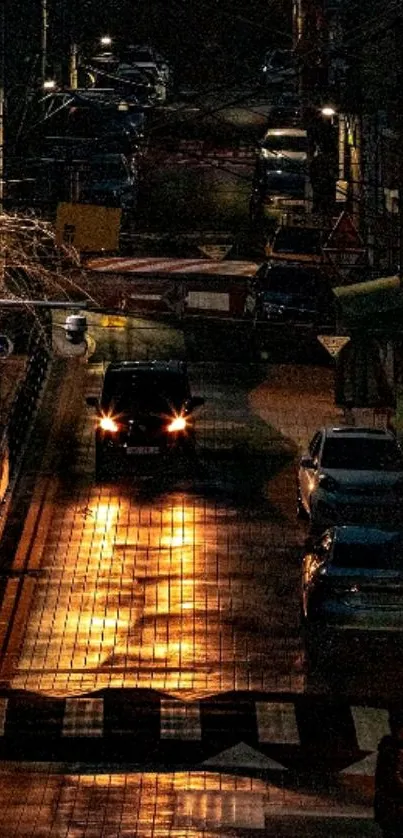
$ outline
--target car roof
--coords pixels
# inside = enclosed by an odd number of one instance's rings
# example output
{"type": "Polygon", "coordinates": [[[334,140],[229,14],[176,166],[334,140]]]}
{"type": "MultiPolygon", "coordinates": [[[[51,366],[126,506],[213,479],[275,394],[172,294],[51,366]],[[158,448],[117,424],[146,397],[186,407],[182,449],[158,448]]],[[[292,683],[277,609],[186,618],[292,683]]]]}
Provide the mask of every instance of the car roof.
{"type": "Polygon", "coordinates": [[[333,529],[335,545],[340,544],[351,544],[372,545],[383,544],[395,541],[403,540],[403,532],[398,530],[361,526],[345,525],[343,526],[335,526],[333,529]]]}
{"type": "Polygon", "coordinates": [[[332,427],[322,428],[322,433],[328,438],[345,438],[362,439],[366,438],[395,440],[395,436],[392,431],[385,428],[364,427],[349,426],[332,427]]]}

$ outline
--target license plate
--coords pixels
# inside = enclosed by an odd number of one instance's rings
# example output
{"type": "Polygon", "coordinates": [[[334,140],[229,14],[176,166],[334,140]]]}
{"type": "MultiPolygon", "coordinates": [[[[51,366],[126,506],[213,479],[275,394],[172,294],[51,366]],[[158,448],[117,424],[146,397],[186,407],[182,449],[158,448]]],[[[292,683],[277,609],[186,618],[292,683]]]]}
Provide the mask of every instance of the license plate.
{"type": "Polygon", "coordinates": [[[137,446],[133,447],[127,447],[127,455],[153,455],[159,453],[159,447],[153,446],[137,446]]]}

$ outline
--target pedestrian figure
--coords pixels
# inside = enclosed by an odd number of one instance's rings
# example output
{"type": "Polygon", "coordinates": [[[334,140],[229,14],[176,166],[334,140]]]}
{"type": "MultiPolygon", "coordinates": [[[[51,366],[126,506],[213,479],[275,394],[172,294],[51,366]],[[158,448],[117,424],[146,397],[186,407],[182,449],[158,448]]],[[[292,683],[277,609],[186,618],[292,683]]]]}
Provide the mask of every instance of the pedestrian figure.
{"type": "Polygon", "coordinates": [[[402,838],[403,834],[403,718],[395,723],[391,723],[391,735],[384,736],[378,746],[378,751],[375,778],[374,818],[382,830],[383,838],[402,838]]]}

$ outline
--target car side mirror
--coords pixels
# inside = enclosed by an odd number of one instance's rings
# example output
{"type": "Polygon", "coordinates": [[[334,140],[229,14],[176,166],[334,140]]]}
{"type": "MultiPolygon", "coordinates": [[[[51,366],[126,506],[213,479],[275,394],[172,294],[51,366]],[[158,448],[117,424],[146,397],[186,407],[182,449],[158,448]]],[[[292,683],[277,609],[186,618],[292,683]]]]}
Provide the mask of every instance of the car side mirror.
{"type": "Polygon", "coordinates": [[[86,397],[86,404],[89,406],[99,408],[99,401],[98,397],[94,396],[90,396],[86,397]]]}
{"type": "Polygon", "coordinates": [[[302,468],[311,469],[316,469],[316,465],[313,459],[309,456],[303,456],[300,461],[300,465],[302,468]]]}

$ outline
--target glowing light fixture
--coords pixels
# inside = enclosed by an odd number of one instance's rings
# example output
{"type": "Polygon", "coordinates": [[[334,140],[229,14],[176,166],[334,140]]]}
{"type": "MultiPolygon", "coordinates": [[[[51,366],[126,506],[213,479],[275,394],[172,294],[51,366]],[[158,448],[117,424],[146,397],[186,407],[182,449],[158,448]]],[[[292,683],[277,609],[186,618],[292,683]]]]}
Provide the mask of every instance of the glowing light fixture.
{"type": "Polygon", "coordinates": [[[102,430],[114,433],[118,431],[118,425],[114,419],[110,416],[103,416],[100,420],[100,427],[102,430]]]}
{"type": "Polygon", "coordinates": [[[182,416],[176,416],[171,422],[168,426],[168,431],[172,433],[182,431],[186,428],[187,424],[186,419],[182,416]]]}

